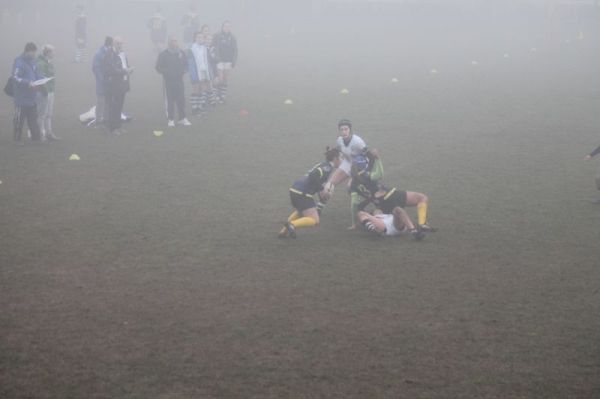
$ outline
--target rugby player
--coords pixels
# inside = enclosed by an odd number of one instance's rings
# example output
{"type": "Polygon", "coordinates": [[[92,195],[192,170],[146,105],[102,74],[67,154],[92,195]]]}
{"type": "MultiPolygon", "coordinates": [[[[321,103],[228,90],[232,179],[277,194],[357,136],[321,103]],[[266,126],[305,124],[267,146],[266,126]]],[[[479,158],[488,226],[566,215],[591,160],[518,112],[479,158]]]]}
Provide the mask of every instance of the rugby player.
{"type": "Polygon", "coordinates": [[[343,119],[338,122],[338,127],[339,135],[337,139],[336,145],[342,156],[342,161],[338,169],[332,174],[329,184],[335,186],[347,180],[351,175],[352,158],[367,151],[367,147],[363,139],[359,136],[353,133],[351,120],[343,119]]]}
{"type": "Polygon", "coordinates": [[[287,237],[296,238],[296,228],[314,227],[318,225],[320,221],[319,209],[314,197],[315,193],[319,193],[319,202],[327,202],[330,197],[330,192],[324,188],[324,184],[328,181],[332,172],[340,166],[341,158],[339,149],[326,147],[325,156],[326,160],[316,165],[302,178],[295,181],[289,190],[291,203],[295,209],[289,217],[283,228],[279,233],[279,237],[283,238],[287,237]]]}
{"type": "Polygon", "coordinates": [[[401,211],[406,207],[417,206],[417,229],[426,232],[435,232],[436,230],[427,224],[427,215],[429,198],[424,194],[417,192],[400,190],[396,188],[388,188],[371,178],[369,173],[364,173],[367,162],[360,156],[355,158],[352,169],[352,181],[351,190],[359,198],[364,198],[361,202],[354,205],[358,211],[362,211],[371,203],[384,214],[390,214],[400,216],[401,211]]]}
{"type": "Polygon", "coordinates": [[[357,218],[365,229],[370,232],[382,236],[399,236],[405,234],[410,234],[416,241],[420,241],[425,237],[425,233],[420,229],[416,228],[414,224],[405,210],[399,207],[393,214],[385,214],[378,210],[376,210],[373,214],[363,211],[358,211],[357,218]]]}

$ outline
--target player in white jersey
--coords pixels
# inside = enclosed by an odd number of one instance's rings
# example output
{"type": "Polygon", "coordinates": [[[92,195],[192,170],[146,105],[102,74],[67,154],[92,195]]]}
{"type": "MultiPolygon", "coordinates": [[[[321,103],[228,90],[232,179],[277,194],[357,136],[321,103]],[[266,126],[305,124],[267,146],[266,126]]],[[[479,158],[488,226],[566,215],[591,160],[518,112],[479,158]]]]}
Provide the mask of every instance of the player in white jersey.
{"type": "Polygon", "coordinates": [[[415,240],[420,241],[426,236],[421,230],[416,228],[409,216],[403,208],[397,208],[399,209],[392,214],[385,214],[380,212],[376,212],[373,214],[363,211],[359,211],[357,215],[358,218],[363,227],[369,232],[382,236],[399,236],[405,234],[410,234],[415,240]]]}
{"type": "Polygon", "coordinates": [[[367,149],[367,146],[362,138],[352,132],[352,122],[346,119],[344,119],[339,121],[338,128],[340,134],[337,140],[336,145],[342,155],[342,162],[338,169],[334,173],[330,180],[330,184],[334,186],[348,179],[351,175],[352,157],[365,153],[367,149]]]}

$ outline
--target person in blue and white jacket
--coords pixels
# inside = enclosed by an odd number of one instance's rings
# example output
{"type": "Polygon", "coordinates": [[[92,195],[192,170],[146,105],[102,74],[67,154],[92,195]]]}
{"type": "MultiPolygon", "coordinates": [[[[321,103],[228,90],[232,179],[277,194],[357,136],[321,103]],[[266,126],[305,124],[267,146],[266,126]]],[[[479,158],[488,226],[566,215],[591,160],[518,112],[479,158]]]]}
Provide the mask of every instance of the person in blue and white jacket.
{"type": "Polygon", "coordinates": [[[195,33],[194,38],[194,42],[188,51],[188,60],[189,74],[192,85],[192,91],[190,99],[192,113],[196,115],[201,114],[205,111],[209,101],[209,94],[210,84],[212,77],[209,60],[210,30],[205,24],[201,30],[195,33]]]}
{"type": "Polygon", "coordinates": [[[31,137],[32,141],[41,141],[41,137],[36,104],[36,86],[34,86],[34,82],[45,77],[37,71],[36,58],[37,46],[33,43],[27,43],[23,53],[15,59],[12,70],[13,96],[15,106],[14,123],[14,141],[22,146],[22,133],[25,120],[31,133],[31,137]]]}

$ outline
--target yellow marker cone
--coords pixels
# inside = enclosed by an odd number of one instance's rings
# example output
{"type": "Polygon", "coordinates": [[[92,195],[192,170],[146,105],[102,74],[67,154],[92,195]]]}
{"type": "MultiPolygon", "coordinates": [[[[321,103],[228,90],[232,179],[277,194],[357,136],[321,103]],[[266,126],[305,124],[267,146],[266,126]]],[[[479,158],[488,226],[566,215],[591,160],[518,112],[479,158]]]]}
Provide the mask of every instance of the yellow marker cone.
{"type": "Polygon", "coordinates": [[[154,136],[156,137],[160,137],[162,136],[164,132],[162,131],[153,131],[154,136]]]}
{"type": "Polygon", "coordinates": [[[284,102],[285,105],[292,105],[293,103],[294,102],[290,99],[286,99],[284,102]]]}
{"type": "Polygon", "coordinates": [[[80,159],[80,157],[76,154],[71,154],[69,158],[67,159],[70,161],[79,161],[80,159]]]}
{"type": "Polygon", "coordinates": [[[349,94],[349,90],[345,88],[341,90],[340,93],[341,94],[345,95],[349,94]]]}
{"type": "Polygon", "coordinates": [[[394,77],[394,78],[391,79],[391,83],[398,83],[399,81],[398,79],[394,77]]]}

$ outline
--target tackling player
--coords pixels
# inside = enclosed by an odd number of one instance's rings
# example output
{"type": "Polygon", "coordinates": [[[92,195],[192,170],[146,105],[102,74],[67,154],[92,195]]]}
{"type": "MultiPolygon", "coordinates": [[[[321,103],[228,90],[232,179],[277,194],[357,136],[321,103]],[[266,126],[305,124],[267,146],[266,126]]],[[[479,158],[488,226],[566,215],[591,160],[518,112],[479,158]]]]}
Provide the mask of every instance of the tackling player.
{"type": "Polygon", "coordinates": [[[417,192],[407,191],[403,191],[396,188],[389,189],[371,178],[369,173],[365,173],[367,162],[357,156],[352,168],[352,176],[353,178],[351,190],[356,193],[357,198],[365,198],[359,203],[354,205],[358,211],[362,211],[371,203],[384,214],[392,214],[400,217],[400,212],[406,207],[417,206],[417,228],[422,231],[427,232],[434,232],[437,230],[427,225],[428,198],[425,194],[417,192]]]}
{"type": "Polygon", "coordinates": [[[318,192],[320,201],[325,202],[330,198],[330,192],[323,187],[330,177],[331,173],[341,165],[340,151],[336,148],[331,149],[328,146],[325,154],[326,160],[313,167],[306,176],[294,182],[292,186],[289,190],[292,205],[295,209],[289,217],[283,228],[279,233],[279,237],[283,238],[287,237],[296,238],[296,229],[298,228],[318,226],[320,220],[318,207],[313,196],[318,192]]]}

